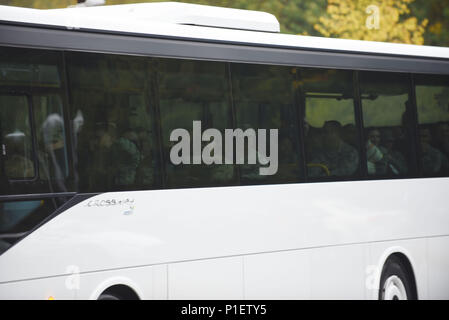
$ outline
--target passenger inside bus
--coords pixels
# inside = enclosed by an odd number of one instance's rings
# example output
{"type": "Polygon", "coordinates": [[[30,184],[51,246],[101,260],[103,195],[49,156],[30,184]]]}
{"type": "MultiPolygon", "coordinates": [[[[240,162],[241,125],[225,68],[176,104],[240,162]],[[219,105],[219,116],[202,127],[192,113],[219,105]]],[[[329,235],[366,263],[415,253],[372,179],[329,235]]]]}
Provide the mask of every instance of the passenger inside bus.
{"type": "Polygon", "coordinates": [[[138,135],[128,124],[124,124],[118,138],[111,144],[111,155],[115,168],[113,176],[113,185],[115,190],[122,190],[134,185],[136,178],[137,170],[141,161],[141,153],[138,147],[138,135]]]}
{"type": "Polygon", "coordinates": [[[408,167],[407,162],[403,154],[397,148],[397,142],[393,134],[392,130],[388,129],[385,129],[382,134],[382,145],[379,147],[384,156],[384,158],[389,166],[389,170],[395,174],[404,174],[408,172],[408,167]]]}
{"type": "Polygon", "coordinates": [[[382,130],[375,128],[369,130],[367,135],[368,139],[367,146],[367,156],[368,174],[373,175],[394,175],[405,174],[407,171],[407,163],[402,153],[396,149],[395,139],[393,135],[392,130],[387,128],[382,130]]]}
{"type": "MultiPolygon", "coordinates": [[[[96,191],[102,190],[106,187],[110,187],[112,183],[111,171],[112,169],[111,147],[115,139],[115,135],[116,127],[114,123],[104,122],[99,121],[94,124],[93,132],[94,130],[93,138],[88,145],[88,150],[80,149],[79,166],[84,170],[80,170],[80,178],[81,188],[96,191]]],[[[83,135],[82,138],[86,138],[83,135]]]]}
{"type": "Polygon", "coordinates": [[[435,132],[434,136],[435,146],[436,147],[442,152],[443,152],[446,157],[449,158],[449,124],[447,123],[439,123],[435,128],[434,132],[435,132]]]}
{"type": "MultiPolygon", "coordinates": [[[[340,122],[333,120],[325,122],[323,127],[321,130],[321,144],[315,146],[309,156],[309,163],[321,164],[326,166],[331,176],[350,176],[356,173],[359,162],[359,158],[357,150],[348,144],[342,139],[341,134],[342,128],[340,122]]],[[[312,166],[309,170],[309,176],[322,176],[326,173],[318,168],[312,166]]]]}
{"type": "MultiPolygon", "coordinates": [[[[46,177],[46,180],[54,179],[55,180],[64,180],[67,170],[66,155],[64,133],[64,124],[63,119],[58,113],[54,113],[47,116],[41,127],[41,132],[44,150],[41,150],[40,156],[39,158],[42,164],[43,173],[46,177]]],[[[60,191],[66,191],[63,185],[60,191]]]]}
{"type": "Polygon", "coordinates": [[[368,133],[368,140],[366,144],[367,168],[368,174],[372,175],[377,174],[386,174],[386,164],[384,159],[383,154],[380,150],[380,134],[379,130],[375,129],[371,129],[368,133]]]}
{"type": "Polygon", "coordinates": [[[357,129],[353,123],[348,123],[342,127],[341,136],[342,134],[342,139],[351,146],[355,148],[357,148],[358,144],[357,135],[357,129]]]}
{"type": "Polygon", "coordinates": [[[15,132],[8,134],[4,137],[4,141],[6,148],[5,170],[7,177],[14,179],[20,179],[31,178],[35,176],[34,169],[34,165],[32,161],[26,156],[25,147],[24,148],[26,139],[24,133],[20,131],[15,131],[15,132]]]}
{"type": "Polygon", "coordinates": [[[424,174],[430,175],[447,174],[449,169],[449,162],[447,157],[438,149],[432,146],[432,138],[431,131],[429,127],[421,127],[419,131],[420,135],[420,141],[422,156],[422,165],[424,174]]]}

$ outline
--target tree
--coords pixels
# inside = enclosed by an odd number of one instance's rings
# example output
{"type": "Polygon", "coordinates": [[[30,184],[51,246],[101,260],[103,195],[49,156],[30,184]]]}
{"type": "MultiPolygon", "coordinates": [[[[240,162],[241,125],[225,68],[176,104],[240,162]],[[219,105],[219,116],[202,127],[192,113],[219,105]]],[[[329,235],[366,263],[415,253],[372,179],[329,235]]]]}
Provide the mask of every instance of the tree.
{"type": "Polygon", "coordinates": [[[416,17],[410,15],[409,4],[415,0],[328,0],[328,4],[326,14],[320,18],[319,23],[315,24],[315,29],[323,35],[327,37],[333,37],[353,39],[415,44],[424,44],[424,37],[423,37],[428,20],[424,18],[420,23],[416,17]]]}
{"type": "Polygon", "coordinates": [[[430,0],[422,1],[422,0],[411,3],[410,8],[412,14],[418,17],[427,17],[429,21],[429,25],[425,34],[424,35],[424,42],[426,45],[441,46],[445,46],[449,47],[449,31],[449,0],[430,0]]]}
{"type": "Polygon", "coordinates": [[[23,7],[27,7],[40,9],[63,8],[65,8],[70,5],[76,4],[78,2],[75,0],[0,0],[0,5],[7,5],[23,7]]]}

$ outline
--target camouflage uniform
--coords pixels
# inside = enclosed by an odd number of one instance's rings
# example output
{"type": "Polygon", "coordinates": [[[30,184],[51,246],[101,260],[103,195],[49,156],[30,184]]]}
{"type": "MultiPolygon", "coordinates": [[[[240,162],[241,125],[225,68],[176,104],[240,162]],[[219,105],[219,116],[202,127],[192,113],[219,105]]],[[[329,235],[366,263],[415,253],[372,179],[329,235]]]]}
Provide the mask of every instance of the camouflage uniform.
{"type": "MultiPolygon", "coordinates": [[[[408,169],[407,167],[407,163],[404,157],[401,152],[393,150],[389,151],[385,148],[381,146],[380,149],[384,156],[384,159],[387,166],[390,165],[395,169],[390,169],[392,170],[394,174],[403,174],[407,173],[408,169]],[[395,170],[396,172],[393,171],[395,170]]],[[[387,170],[382,173],[387,173],[388,171],[388,167],[387,170]]]]}
{"type": "Polygon", "coordinates": [[[130,186],[134,184],[136,179],[137,167],[138,169],[141,159],[140,152],[137,147],[133,142],[128,139],[122,137],[117,140],[113,145],[111,149],[113,150],[113,159],[115,167],[114,185],[118,187],[130,186]]]}
{"type": "MultiPolygon", "coordinates": [[[[350,176],[354,174],[357,170],[359,165],[359,156],[357,150],[352,147],[348,144],[341,142],[340,148],[336,151],[324,150],[319,150],[322,152],[315,152],[311,157],[309,163],[322,164],[326,166],[329,170],[331,176],[350,176]]],[[[319,168],[313,167],[308,169],[308,175],[312,177],[316,177],[325,176],[326,172],[319,168]]]]}
{"type": "Polygon", "coordinates": [[[423,153],[422,158],[423,170],[425,174],[430,174],[447,173],[449,166],[449,161],[443,153],[436,149],[430,146],[428,146],[427,152],[423,153]]]}

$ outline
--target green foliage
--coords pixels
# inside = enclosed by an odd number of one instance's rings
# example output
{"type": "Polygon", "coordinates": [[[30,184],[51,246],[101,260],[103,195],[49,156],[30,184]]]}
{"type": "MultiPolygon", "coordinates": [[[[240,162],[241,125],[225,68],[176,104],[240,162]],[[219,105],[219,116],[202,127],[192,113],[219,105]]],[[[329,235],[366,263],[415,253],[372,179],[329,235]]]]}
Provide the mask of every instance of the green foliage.
{"type": "Polygon", "coordinates": [[[424,35],[424,44],[436,46],[449,46],[449,0],[416,0],[415,2],[411,3],[410,8],[412,14],[421,19],[424,17],[429,20],[427,31],[424,35]]]}

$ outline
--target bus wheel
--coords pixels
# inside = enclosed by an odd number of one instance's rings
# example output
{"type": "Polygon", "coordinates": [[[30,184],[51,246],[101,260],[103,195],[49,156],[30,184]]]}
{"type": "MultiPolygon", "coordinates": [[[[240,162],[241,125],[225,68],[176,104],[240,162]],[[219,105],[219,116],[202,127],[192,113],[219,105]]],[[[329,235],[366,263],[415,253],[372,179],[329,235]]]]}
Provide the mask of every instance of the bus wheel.
{"type": "Polygon", "coordinates": [[[408,272],[406,267],[403,263],[399,258],[393,256],[388,260],[383,269],[380,283],[379,300],[410,300],[414,299],[413,282],[408,272]]]}
{"type": "Polygon", "coordinates": [[[118,300],[121,300],[120,297],[117,296],[112,294],[101,294],[98,299],[99,300],[116,300],[114,301],[118,300]]]}

